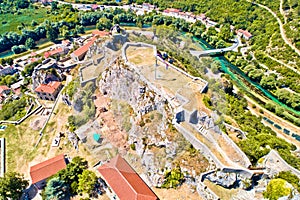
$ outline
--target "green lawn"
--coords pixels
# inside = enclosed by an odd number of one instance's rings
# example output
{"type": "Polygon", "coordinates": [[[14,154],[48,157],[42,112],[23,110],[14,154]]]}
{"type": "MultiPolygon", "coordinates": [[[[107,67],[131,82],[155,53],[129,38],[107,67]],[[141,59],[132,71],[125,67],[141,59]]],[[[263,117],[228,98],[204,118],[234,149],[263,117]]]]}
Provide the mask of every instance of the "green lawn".
{"type": "Polygon", "coordinates": [[[27,9],[21,10],[22,14],[16,15],[18,14],[0,14],[0,22],[1,22],[0,26],[1,26],[0,30],[0,34],[11,31],[20,32],[17,27],[20,26],[22,26],[22,22],[25,26],[30,27],[31,27],[31,23],[33,19],[34,20],[38,23],[40,23],[44,21],[47,17],[47,8],[43,8],[39,7],[38,9],[27,9]],[[7,23],[2,23],[5,22],[7,23]]]}

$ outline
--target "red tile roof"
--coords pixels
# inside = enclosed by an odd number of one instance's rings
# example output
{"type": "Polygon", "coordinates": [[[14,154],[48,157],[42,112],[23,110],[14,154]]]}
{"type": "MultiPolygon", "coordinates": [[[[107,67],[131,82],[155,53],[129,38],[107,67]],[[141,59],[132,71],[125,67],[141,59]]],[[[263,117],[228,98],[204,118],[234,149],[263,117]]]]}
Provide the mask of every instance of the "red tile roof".
{"type": "Polygon", "coordinates": [[[162,12],[168,13],[173,12],[174,13],[178,13],[181,11],[179,9],[169,8],[165,10],[162,12]]]}
{"type": "Polygon", "coordinates": [[[86,53],[90,47],[95,42],[96,38],[97,37],[92,37],[92,39],[87,43],[73,52],[74,55],[78,57],[79,57],[86,53]]]}
{"type": "Polygon", "coordinates": [[[53,55],[55,55],[63,52],[65,50],[61,47],[58,48],[44,53],[44,57],[47,58],[53,55]]]}
{"type": "Polygon", "coordinates": [[[67,164],[66,166],[65,156],[62,154],[50,159],[33,166],[30,167],[30,174],[32,182],[32,184],[36,183],[49,177],[55,174],[59,171],[66,168],[67,164]]]}
{"type": "Polygon", "coordinates": [[[10,90],[11,89],[7,87],[9,86],[3,85],[1,85],[0,88],[0,94],[6,90],[10,90]]]}
{"type": "Polygon", "coordinates": [[[253,35],[246,30],[240,29],[236,31],[237,34],[240,33],[245,37],[249,38],[252,37],[252,36],[253,35]]]}
{"type": "Polygon", "coordinates": [[[35,52],[31,52],[31,56],[33,57],[37,55],[37,53],[35,52]]]}
{"type": "Polygon", "coordinates": [[[169,12],[179,13],[181,11],[179,9],[171,8],[167,9],[169,10],[169,12]]]}
{"type": "Polygon", "coordinates": [[[38,86],[35,90],[35,92],[40,92],[52,94],[61,86],[61,82],[55,81],[53,81],[47,84],[42,84],[38,86]]]}
{"type": "Polygon", "coordinates": [[[92,9],[96,10],[96,8],[97,10],[99,6],[97,4],[93,4],[92,7],[92,9]]]}
{"type": "Polygon", "coordinates": [[[244,37],[250,38],[251,36],[252,38],[252,34],[250,33],[246,30],[243,32],[244,37]]]}
{"type": "Polygon", "coordinates": [[[61,44],[62,42],[62,45],[66,46],[70,44],[71,43],[70,40],[62,40],[61,44]]]}
{"type": "Polygon", "coordinates": [[[97,30],[93,30],[92,33],[93,36],[98,35],[96,36],[104,37],[110,35],[110,32],[97,30]]]}
{"type": "Polygon", "coordinates": [[[117,155],[116,157],[112,159],[107,163],[99,167],[98,170],[106,182],[116,194],[120,200],[157,200],[158,198],[153,192],[139,176],[121,156],[117,155]]]}

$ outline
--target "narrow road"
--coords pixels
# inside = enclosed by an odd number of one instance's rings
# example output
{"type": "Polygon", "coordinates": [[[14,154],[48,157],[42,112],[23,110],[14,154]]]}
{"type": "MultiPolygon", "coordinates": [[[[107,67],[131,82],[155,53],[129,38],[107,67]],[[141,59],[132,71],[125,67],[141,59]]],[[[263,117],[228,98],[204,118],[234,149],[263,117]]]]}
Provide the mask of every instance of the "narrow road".
{"type": "Polygon", "coordinates": [[[292,43],[287,37],[285,33],[285,31],[283,25],[283,24],[279,18],[276,14],[275,12],[274,12],[269,8],[268,7],[258,3],[250,1],[251,0],[247,0],[248,2],[256,5],[267,10],[269,12],[275,17],[279,25],[280,29],[280,33],[285,43],[289,46],[300,56],[300,50],[295,47],[292,43]]]}

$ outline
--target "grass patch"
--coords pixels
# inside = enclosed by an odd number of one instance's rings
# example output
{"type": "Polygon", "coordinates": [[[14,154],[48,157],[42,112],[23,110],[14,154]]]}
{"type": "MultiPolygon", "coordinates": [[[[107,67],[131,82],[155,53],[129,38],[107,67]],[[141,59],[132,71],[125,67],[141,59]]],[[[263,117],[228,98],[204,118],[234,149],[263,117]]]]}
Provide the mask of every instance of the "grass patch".
{"type": "Polygon", "coordinates": [[[31,24],[32,20],[36,21],[38,24],[43,22],[47,17],[45,16],[48,16],[47,12],[47,8],[44,8],[40,7],[37,9],[31,8],[25,9],[20,11],[23,13],[19,14],[13,14],[9,13],[0,15],[0,20],[1,22],[5,21],[7,23],[1,24],[0,34],[2,34],[11,31],[12,31],[20,33],[22,31],[18,30],[18,26],[22,26],[22,27],[31,29],[31,24]]]}
{"type": "Polygon", "coordinates": [[[38,139],[39,135],[38,131],[35,131],[29,128],[30,121],[35,117],[30,117],[20,125],[16,126],[12,125],[8,125],[6,129],[0,132],[0,137],[6,138],[6,165],[7,171],[18,171],[24,173],[24,167],[27,167],[27,165],[36,155],[42,153],[38,149],[34,149],[34,146],[38,139]]]}

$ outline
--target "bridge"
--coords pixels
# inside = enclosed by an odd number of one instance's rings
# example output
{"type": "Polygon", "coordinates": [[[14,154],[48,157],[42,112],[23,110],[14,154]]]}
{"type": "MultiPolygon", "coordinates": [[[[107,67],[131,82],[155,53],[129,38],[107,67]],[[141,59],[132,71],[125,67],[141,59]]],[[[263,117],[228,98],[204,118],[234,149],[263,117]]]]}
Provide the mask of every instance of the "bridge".
{"type": "Polygon", "coordinates": [[[234,40],[234,44],[232,46],[224,48],[216,49],[207,50],[201,51],[194,51],[190,50],[190,53],[195,56],[198,57],[211,55],[225,52],[229,51],[233,51],[235,49],[239,46],[239,42],[238,38],[235,38],[234,40]]]}

